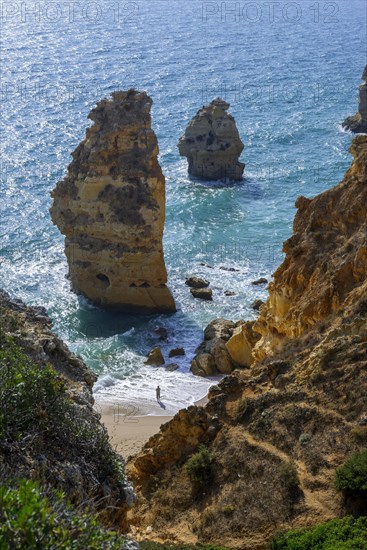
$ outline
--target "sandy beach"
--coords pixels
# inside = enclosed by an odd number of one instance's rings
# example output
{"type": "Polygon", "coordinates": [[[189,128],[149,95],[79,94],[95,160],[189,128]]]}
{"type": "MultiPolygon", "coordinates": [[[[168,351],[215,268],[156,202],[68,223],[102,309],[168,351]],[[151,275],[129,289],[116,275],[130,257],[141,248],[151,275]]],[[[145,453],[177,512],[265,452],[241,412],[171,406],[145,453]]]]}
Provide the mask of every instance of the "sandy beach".
{"type": "MultiPolygon", "coordinates": [[[[143,446],[150,437],[159,431],[161,425],[169,421],[174,416],[161,414],[164,412],[164,404],[155,403],[153,407],[151,403],[141,403],[138,407],[135,402],[133,407],[128,404],[100,401],[96,400],[95,405],[95,409],[101,414],[102,420],[109,433],[113,447],[127,459],[130,456],[135,454],[140,451],[143,446]]],[[[195,405],[202,406],[207,402],[207,397],[196,402],[195,405]]]]}

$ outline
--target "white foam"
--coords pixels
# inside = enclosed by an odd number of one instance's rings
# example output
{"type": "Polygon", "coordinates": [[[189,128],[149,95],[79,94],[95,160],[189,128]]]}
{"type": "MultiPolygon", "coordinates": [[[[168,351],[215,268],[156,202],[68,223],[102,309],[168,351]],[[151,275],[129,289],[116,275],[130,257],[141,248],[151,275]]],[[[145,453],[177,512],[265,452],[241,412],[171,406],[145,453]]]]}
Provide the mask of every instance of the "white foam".
{"type": "MultiPolygon", "coordinates": [[[[195,376],[190,373],[177,371],[169,372],[163,367],[144,366],[131,376],[123,380],[118,380],[112,385],[97,382],[94,389],[95,396],[100,405],[110,405],[119,415],[128,417],[146,415],[173,415],[181,409],[189,406],[207,395],[208,390],[211,385],[218,383],[220,377],[203,378],[195,376]],[[157,403],[155,390],[158,384],[161,389],[161,404],[157,403]]],[[[100,379],[104,382],[108,375],[100,379]]]]}

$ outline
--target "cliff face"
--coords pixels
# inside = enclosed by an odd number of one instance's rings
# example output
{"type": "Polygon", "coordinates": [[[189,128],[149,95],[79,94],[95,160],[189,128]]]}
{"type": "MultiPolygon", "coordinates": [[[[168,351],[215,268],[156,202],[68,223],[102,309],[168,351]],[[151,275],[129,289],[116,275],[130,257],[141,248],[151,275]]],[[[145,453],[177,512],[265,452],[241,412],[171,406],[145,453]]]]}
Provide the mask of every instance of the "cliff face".
{"type": "Polygon", "coordinates": [[[367,64],[362,75],[362,80],[365,82],[359,86],[358,112],[354,115],[345,119],[342,126],[356,133],[367,133],[367,64]]]}
{"type": "Polygon", "coordinates": [[[366,290],[367,254],[367,137],[359,136],[352,143],[350,150],[354,158],[353,164],[339,184],[312,199],[299,197],[296,203],[298,210],[294,222],[292,237],[284,243],[283,249],[286,254],[285,260],[274,274],[274,280],[269,286],[269,297],[254,328],[262,337],[253,351],[258,359],[271,353],[280,346],[285,339],[294,338],[301,335],[316,324],[339,312],[366,290]]]}
{"type": "MultiPolygon", "coordinates": [[[[211,389],[209,402],[201,414],[195,409],[189,414],[194,418],[199,415],[205,419],[202,432],[192,431],[198,443],[206,444],[211,460],[199,491],[188,475],[186,464],[194,450],[173,436],[181,430],[177,417],[165,426],[127,466],[138,490],[138,502],[130,513],[130,520],[137,538],[149,525],[152,529],[149,538],[193,543],[197,541],[210,542],[244,550],[266,550],[270,537],[282,530],[309,526],[352,511],[332,486],[335,470],[355,451],[365,449],[367,441],[367,414],[365,394],[367,379],[367,268],[366,260],[367,137],[358,136],[352,143],[353,163],[341,183],[311,200],[300,198],[292,237],[285,244],[286,258],[274,276],[274,283],[270,286],[268,303],[262,308],[257,325],[262,337],[255,347],[256,359],[250,369],[236,372],[211,389]]],[[[185,426],[189,429],[190,421],[186,418],[185,426]]]]}
{"type": "Polygon", "coordinates": [[[1,404],[0,427],[0,476],[2,483],[9,478],[23,478],[37,480],[41,485],[63,491],[67,500],[81,508],[88,507],[101,513],[104,522],[117,528],[126,527],[126,511],[132,496],[132,490],[124,475],[124,463],[111,447],[107,432],[93,408],[92,386],[97,378],[79,358],[69,351],[67,347],[51,330],[51,322],[43,307],[28,307],[19,300],[13,300],[4,292],[0,290],[0,398],[1,404]]]}
{"type": "Polygon", "coordinates": [[[178,144],[180,155],[187,157],[189,165],[188,170],[190,175],[202,178],[216,180],[223,179],[242,180],[245,164],[239,162],[239,157],[244,147],[239,135],[234,118],[226,112],[229,107],[228,103],[219,99],[215,99],[207,106],[200,109],[190,122],[178,144]]]}
{"type": "Polygon", "coordinates": [[[158,151],[157,139],[151,127],[150,113],[152,102],[146,93],[131,90],[127,92],[114,92],[111,98],[100,101],[88,116],[94,123],[86,132],[86,137],[72,154],[73,160],[69,166],[67,176],[58,183],[52,194],[54,200],[50,211],[52,220],[65,236],[65,250],[68,261],[72,287],[99,305],[129,312],[175,312],[174,300],[166,285],[167,277],[163,253],[162,242],[165,214],[165,179],[157,159],[158,151]]]}

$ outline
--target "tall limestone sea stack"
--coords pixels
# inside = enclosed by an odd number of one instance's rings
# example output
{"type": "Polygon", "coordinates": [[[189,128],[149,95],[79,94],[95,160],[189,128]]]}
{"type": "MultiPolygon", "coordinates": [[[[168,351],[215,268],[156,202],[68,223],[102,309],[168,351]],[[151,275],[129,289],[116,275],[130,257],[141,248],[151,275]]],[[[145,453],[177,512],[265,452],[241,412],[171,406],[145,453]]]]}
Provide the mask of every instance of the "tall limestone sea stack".
{"type": "Polygon", "coordinates": [[[364,83],[360,85],[359,89],[358,112],[354,115],[347,118],[343,123],[343,127],[344,127],[356,133],[367,133],[367,64],[362,75],[362,79],[364,83]]]}
{"type": "Polygon", "coordinates": [[[191,121],[180,139],[178,145],[180,154],[188,159],[188,171],[190,175],[205,179],[218,180],[223,179],[242,180],[245,165],[238,160],[244,148],[234,118],[227,112],[229,104],[218,97],[207,106],[200,109],[191,121]]]}
{"type": "Polygon", "coordinates": [[[86,137],[72,154],[73,158],[65,178],[59,182],[52,193],[53,203],[50,211],[53,222],[65,236],[65,250],[69,265],[70,279],[74,290],[83,294],[98,305],[124,312],[174,312],[176,308],[171,292],[166,285],[167,279],[162,243],[165,214],[165,179],[157,159],[158,153],[157,137],[151,127],[151,98],[144,92],[130,90],[111,94],[111,98],[101,100],[88,116],[95,123],[86,130],[86,137]]]}

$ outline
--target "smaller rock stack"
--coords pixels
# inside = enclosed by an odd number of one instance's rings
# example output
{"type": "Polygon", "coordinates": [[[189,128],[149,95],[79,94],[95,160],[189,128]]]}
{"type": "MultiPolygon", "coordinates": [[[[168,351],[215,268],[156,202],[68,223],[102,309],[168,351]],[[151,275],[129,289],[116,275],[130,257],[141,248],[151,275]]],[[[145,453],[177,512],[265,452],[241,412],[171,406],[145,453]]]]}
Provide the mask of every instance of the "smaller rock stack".
{"type": "Polygon", "coordinates": [[[190,175],[204,179],[219,180],[225,179],[236,180],[242,180],[245,165],[238,160],[244,148],[234,118],[227,111],[230,105],[218,97],[207,106],[200,109],[190,122],[179,142],[178,146],[180,154],[188,159],[188,171],[190,175]]]}
{"type": "Polygon", "coordinates": [[[350,130],[355,133],[367,133],[367,64],[362,75],[362,79],[364,83],[360,85],[359,89],[358,112],[353,116],[346,118],[342,125],[346,128],[350,130]]]}

